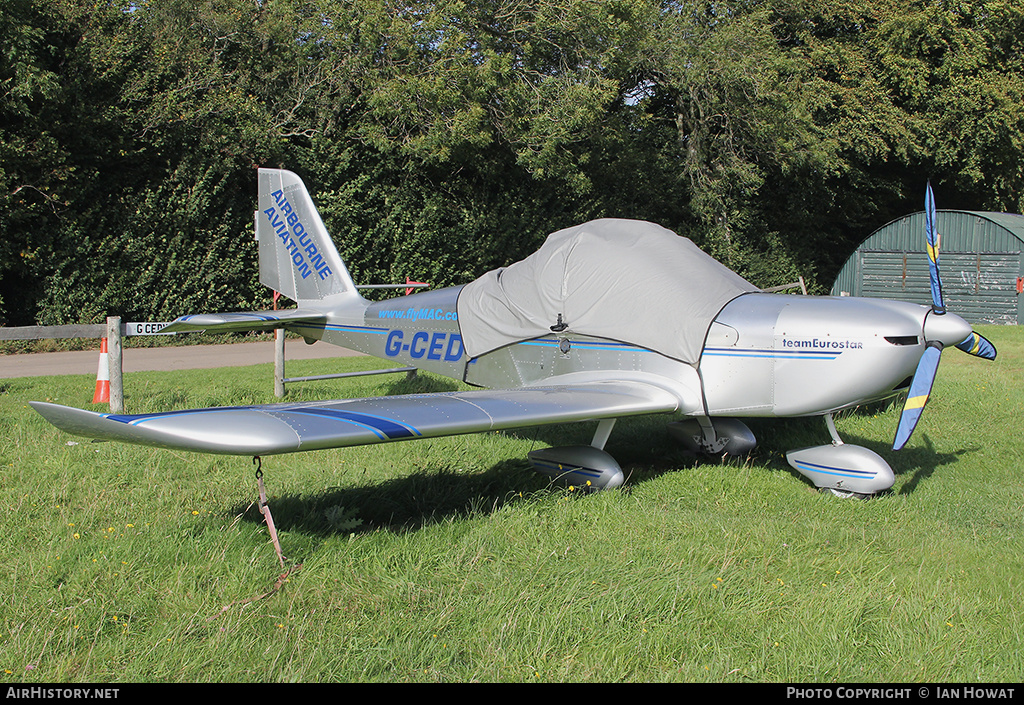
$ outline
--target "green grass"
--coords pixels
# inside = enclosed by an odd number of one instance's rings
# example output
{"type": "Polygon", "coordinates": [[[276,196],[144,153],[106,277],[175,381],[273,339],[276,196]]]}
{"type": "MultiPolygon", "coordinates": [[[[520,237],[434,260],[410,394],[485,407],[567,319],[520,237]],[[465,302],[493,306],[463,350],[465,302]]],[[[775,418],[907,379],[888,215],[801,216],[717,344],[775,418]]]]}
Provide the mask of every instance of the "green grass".
{"type": "MultiPolygon", "coordinates": [[[[900,409],[892,407],[852,412],[836,421],[843,438],[883,454],[898,475],[892,493],[867,501],[840,500],[814,491],[784,460],[785,450],[829,439],[821,419],[751,423],[762,444],[751,459],[697,465],[669,440],[661,417],[620,422],[608,446],[630,476],[624,489],[590,496],[553,487],[527,468],[525,453],[544,444],[587,443],[593,428],[585,424],[264,458],[264,479],[291,573],[276,592],[280,568],[258,509],[252,460],[83,441],[54,430],[26,406],[33,399],[89,408],[95,380],[82,376],[0,380],[0,540],[4,590],[0,591],[0,673],[10,682],[559,681],[1020,682],[1024,617],[1024,481],[1021,476],[1024,332],[1015,327],[986,327],[1001,356],[994,364],[947,351],[930,405],[907,450],[888,451],[900,409]]],[[[125,375],[127,411],[273,401],[270,365],[238,369],[125,375]]],[[[398,376],[291,385],[292,399],[332,398],[453,388],[447,380],[398,376]]],[[[380,366],[370,358],[288,363],[295,376],[380,366]]]]}

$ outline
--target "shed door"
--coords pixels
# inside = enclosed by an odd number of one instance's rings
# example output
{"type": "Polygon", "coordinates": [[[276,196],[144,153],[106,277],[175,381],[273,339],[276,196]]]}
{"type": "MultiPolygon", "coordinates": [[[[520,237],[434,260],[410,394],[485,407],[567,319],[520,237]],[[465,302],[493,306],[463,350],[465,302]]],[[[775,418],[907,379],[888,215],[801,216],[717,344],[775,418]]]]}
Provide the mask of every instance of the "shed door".
{"type": "MultiPolygon", "coordinates": [[[[942,252],[940,258],[940,264],[943,294],[947,308],[972,323],[1016,324],[1018,320],[1017,280],[1020,269],[1020,252],[978,253],[942,252]]],[[[895,299],[930,305],[931,299],[927,257],[923,252],[861,251],[862,296],[895,299]]]]}

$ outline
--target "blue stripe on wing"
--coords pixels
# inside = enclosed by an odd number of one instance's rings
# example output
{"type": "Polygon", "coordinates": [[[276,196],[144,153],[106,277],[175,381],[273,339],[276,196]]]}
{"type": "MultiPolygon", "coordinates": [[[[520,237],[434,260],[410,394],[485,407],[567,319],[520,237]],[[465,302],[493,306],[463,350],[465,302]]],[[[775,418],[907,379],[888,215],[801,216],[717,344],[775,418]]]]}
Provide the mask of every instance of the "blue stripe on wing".
{"type": "Polygon", "coordinates": [[[396,440],[414,438],[423,435],[414,427],[395,420],[363,413],[358,413],[334,409],[318,408],[297,408],[280,411],[291,414],[300,414],[343,421],[356,424],[372,430],[380,439],[396,440]]]}
{"type": "Polygon", "coordinates": [[[242,410],[261,411],[275,416],[304,415],[352,423],[372,431],[382,440],[397,440],[417,437],[422,435],[415,427],[390,418],[336,409],[298,406],[292,407],[272,407],[236,406],[186,410],[133,415],[102,414],[105,418],[130,425],[143,425],[148,421],[179,416],[208,413],[219,413],[242,410]]]}

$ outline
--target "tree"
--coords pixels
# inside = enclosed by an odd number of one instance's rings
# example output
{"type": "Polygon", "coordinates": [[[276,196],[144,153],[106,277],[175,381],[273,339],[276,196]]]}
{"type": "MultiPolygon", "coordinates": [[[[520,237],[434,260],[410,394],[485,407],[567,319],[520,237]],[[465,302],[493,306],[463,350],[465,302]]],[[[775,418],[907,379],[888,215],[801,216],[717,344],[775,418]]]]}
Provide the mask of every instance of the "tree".
{"type": "Polygon", "coordinates": [[[914,116],[913,126],[920,147],[915,157],[935,180],[949,181],[956,201],[947,205],[1018,213],[1024,209],[1024,168],[1019,157],[1024,149],[1024,9],[1018,3],[999,0],[975,3],[952,1],[916,5],[911,11],[895,14],[880,27],[874,45],[880,72],[905,111],[914,116]]]}
{"type": "Polygon", "coordinates": [[[804,277],[821,289],[856,244],[882,223],[918,207],[925,178],[956,188],[948,206],[1021,210],[1023,11],[1010,1],[920,0],[726,0],[712,4],[678,0],[171,0],[0,0],[0,254],[0,317],[12,323],[88,321],[111,314],[162,319],[193,311],[269,306],[269,294],[258,284],[251,226],[256,166],[282,166],[299,172],[312,189],[343,254],[361,281],[398,282],[410,275],[439,285],[459,283],[530,253],[548,232],[602,215],[654,220],[687,236],[762,287],[804,277]]]}
{"type": "Polygon", "coordinates": [[[73,50],[77,34],[74,22],[67,19],[59,7],[30,0],[3,0],[0,9],[0,211],[5,214],[0,220],[0,324],[31,321],[36,300],[41,295],[49,261],[49,250],[60,219],[67,206],[61,187],[69,179],[72,169],[64,139],[61,109],[68,97],[58,71],[73,50]]]}

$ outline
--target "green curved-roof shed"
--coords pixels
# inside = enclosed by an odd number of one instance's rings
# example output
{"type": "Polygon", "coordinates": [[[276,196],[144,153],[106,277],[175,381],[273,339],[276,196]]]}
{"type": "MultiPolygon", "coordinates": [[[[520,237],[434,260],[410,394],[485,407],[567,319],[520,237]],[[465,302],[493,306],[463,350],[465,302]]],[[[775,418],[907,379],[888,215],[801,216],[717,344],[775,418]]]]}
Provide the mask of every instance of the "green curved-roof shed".
{"type": "MultiPolygon", "coordinates": [[[[950,210],[938,210],[936,216],[936,228],[940,236],[940,267],[943,296],[947,309],[962,316],[972,323],[1019,324],[1024,300],[1022,292],[1024,281],[1024,216],[1015,214],[950,210]]],[[[925,215],[923,211],[894,220],[876,231],[863,242],[843,266],[833,285],[831,294],[896,299],[929,305],[931,299],[927,257],[925,253],[925,215]]]]}

